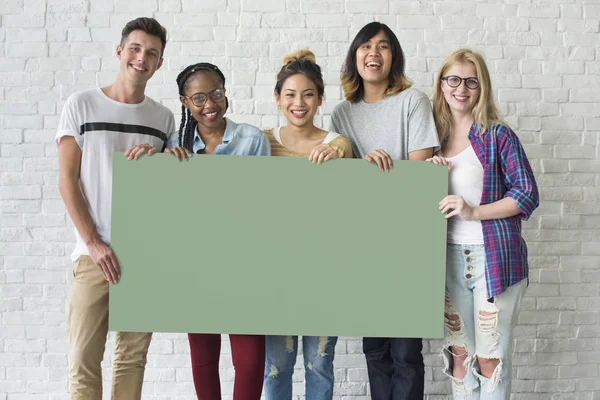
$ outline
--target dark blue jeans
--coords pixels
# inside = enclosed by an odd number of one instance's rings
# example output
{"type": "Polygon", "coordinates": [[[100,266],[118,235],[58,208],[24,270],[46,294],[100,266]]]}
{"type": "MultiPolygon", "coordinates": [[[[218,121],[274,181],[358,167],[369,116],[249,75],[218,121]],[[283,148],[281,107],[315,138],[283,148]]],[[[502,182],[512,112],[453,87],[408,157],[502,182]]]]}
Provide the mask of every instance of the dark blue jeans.
{"type": "Polygon", "coordinates": [[[366,359],[372,400],[422,400],[424,395],[424,365],[422,353],[422,338],[365,338],[363,340],[363,349],[366,359]]]}

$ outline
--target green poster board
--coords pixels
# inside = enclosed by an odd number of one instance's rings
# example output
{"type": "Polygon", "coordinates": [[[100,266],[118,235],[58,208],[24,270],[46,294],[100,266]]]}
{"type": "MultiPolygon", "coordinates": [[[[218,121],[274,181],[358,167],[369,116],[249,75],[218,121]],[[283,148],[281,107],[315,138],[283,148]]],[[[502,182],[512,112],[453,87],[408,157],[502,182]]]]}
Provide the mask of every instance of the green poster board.
{"type": "Polygon", "coordinates": [[[112,245],[122,269],[122,279],[110,289],[110,329],[117,331],[188,332],[255,334],[409,337],[442,338],[443,330],[446,236],[446,220],[438,209],[438,203],[447,194],[447,169],[425,162],[398,161],[388,174],[363,160],[333,160],[319,166],[301,158],[225,156],[195,156],[182,163],[170,155],[158,154],[131,162],[118,152],[113,162],[112,245]]]}

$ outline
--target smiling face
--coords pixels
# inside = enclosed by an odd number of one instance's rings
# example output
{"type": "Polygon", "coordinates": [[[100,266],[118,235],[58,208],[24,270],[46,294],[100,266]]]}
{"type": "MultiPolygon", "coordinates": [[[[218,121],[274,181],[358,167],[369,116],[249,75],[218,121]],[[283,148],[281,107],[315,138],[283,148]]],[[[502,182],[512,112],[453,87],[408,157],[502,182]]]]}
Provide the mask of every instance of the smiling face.
{"type": "Polygon", "coordinates": [[[393,56],[390,43],[384,31],[382,30],[366,42],[361,44],[356,51],[356,63],[358,72],[365,84],[380,85],[388,85],[393,56]]]}
{"type": "MultiPolygon", "coordinates": [[[[449,106],[452,114],[461,115],[471,113],[479,98],[481,90],[480,86],[475,89],[469,89],[466,85],[464,79],[457,88],[452,88],[446,81],[442,80],[440,83],[442,91],[443,91],[445,100],[449,106]]],[[[475,65],[470,62],[465,62],[467,63],[456,64],[447,69],[443,76],[457,76],[461,78],[477,77],[477,71],[475,65]]]]}
{"type": "Polygon", "coordinates": [[[150,35],[141,30],[134,30],[128,35],[127,39],[123,45],[119,44],[117,47],[117,57],[120,61],[120,73],[134,84],[145,84],[161,66],[163,61],[161,54],[162,44],[160,38],[156,36],[150,35]]]}
{"type": "Polygon", "coordinates": [[[313,126],[313,120],[318,108],[322,103],[322,99],[318,94],[317,85],[303,74],[295,74],[286,79],[282,87],[281,95],[274,94],[278,104],[289,124],[299,127],[313,126]]]}
{"type": "Polygon", "coordinates": [[[220,78],[216,73],[208,71],[201,71],[191,76],[186,83],[185,88],[185,97],[181,96],[180,100],[185,107],[190,110],[191,114],[198,123],[198,129],[205,128],[209,130],[213,130],[221,126],[226,109],[226,100],[224,96],[222,100],[215,102],[208,94],[218,88],[224,89],[223,84],[220,78]],[[197,93],[206,93],[206,101],[203,106],[198,107],[192,103],[191,98],[197,93]]]}

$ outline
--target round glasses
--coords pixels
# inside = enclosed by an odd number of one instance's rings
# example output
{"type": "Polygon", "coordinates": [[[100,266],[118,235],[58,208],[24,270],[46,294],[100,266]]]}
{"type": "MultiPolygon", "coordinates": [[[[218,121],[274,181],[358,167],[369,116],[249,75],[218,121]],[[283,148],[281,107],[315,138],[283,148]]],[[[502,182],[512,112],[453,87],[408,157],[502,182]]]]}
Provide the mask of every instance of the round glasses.
{"type": "Polygon", "coordinates": [[[451,76],[442,77],[441,79],[445,81],[450,87],[455,88],[459,87],[463,81],[464,81],[467,88],[472,89],[476,89],[479,87],[479,83],[478,78],[474,77],[463,78],[453,75],[451,76]]]}
{"type": "Polygon", "coordinates": [[[218,88],[213,90],[207,94],[202,92],[196,93],[189,97],[184,95],[184,97],[191,100],[193,104],[197,107],[202,107],[206,102],[209,96],[212,101],[217,102],[222,102],[225,98],[225,90],[222,88],[218,88]]]}

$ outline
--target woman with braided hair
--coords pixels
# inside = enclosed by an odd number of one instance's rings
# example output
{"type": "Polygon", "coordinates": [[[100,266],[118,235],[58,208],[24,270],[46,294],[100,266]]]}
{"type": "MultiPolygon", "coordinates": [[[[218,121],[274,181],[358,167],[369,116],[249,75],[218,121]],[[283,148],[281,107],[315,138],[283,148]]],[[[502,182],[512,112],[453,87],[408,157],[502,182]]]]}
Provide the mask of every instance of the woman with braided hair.
{"type": "MultiPolygon", "coordinates": [[[[265,131],[270,141],[273,156],[304,157],[314,163],[321,163],[331,159],[353,157],[350,141],[337,133],[325,131],[315,126],[313,120],[318,108],[322,103],[324,92],[324,85],[321,69],[316,63],[314,54],[308,50],[302,50],[284,57],[282,69],[278,72],[274,95],[279,109],[287,119],[287,126],[265,131]]],[[[337,337],[325,336],[302,336],[305,371],[306,400],[331,400],[333,396],[334,377],[333,362],[337,337]]],[[[267,400],[292,400],[292,378],[298,352],[298,336],[283,336],[267,335],[266,340],[265,396],[267,400]]]]}
{"type": "MultiPolygon", "coordinates": [[[[270,155],[270,143],[260,129],[248,124],[238,124],[223,116],[228,108],[228,100],[225,94],[225,77],[218,67],[209,63],[198,63],[187,67],[176,78],[182,107],[182,115],[178,134],[172,136],[164,152],[176,155],[180,160],[192,154],[239,155],[270,155]]],[[[259,400],[262,392],[265,357],[265,337],[261,335],[244,335],[230,334],[231,353],[235,374],[233,400],[259,400]]],[[[189,333],[188,337],[190,346],[193,379],[198,400],[214,400],[221,399],[219,367],[221,340],[220,334],[189,333]]],[[[147,150],[149,155],[156,152],[156,148],[149,148],[147,144],[145,148],[140,148],[140,155],[147,150]]]]}
{"type": "MultiPolygon", "coordinates": [[[[229,104],[226,96],[225,83],[225,77],[218,67],[209,63],[199,63],[188,66],[178,75],[176,80],[180,97],[182,115],[178,135],[172,134],[164,151],[168,154],[175,154],[180,160],[192,154],[239,155],[255,155],[270,156],[270,144],[263,132],[257,127],[244,123],[238,124],[224,116],[229,104]]],[[[135,147],[129,150],[130,158],[137,158],[146,152],[150,155],[159,151],[146,143],[135,147]]]]}
{"type": "MultiPolygon", "coordinates": [[[[172,143],[167,147],[174,148],[178,147],[196,154],[243,155],[270,155],[270,147],[268,141],[260,129],[248,124],[237,124],[224,116],[229,104],[226,95],[224,75],[218,67],[209,63],[199,63],[188,66],[178,75],[177,80],[181,104],[182,115],[179,130],[178,143],[172,143]]],[[[164,152],[177,154],[177,150],[167,150],[164,152]]]]}
{"type": "MultiPolygon", "coordinates": [[[[179,151],[192,152],[196,154],[259,155],[270,155],[270,149],[268,141],[260,129],[249,124],[237,124],[224,116],[228,106],[228,100],[225,95],[225,77],[219,68],[209,63],[200,63],[186,67],[177,77],[182,113],[178,139],[178,149],[171,150],[174,154],[179,151]]],[[[235,378],[233,399],[238,400],[259,400],[262,392],[262,375],[265,357],[265,336],[255,335],[238,335],[230,334],[232,359],[235,370],[235,378]]],[[[219,361],[221,338],[220,334],[206,334],[190,333],[188,336],[191,354],[193,378],[198,399],[214,400],[221,399],[219,371],[219,361]]]]}

